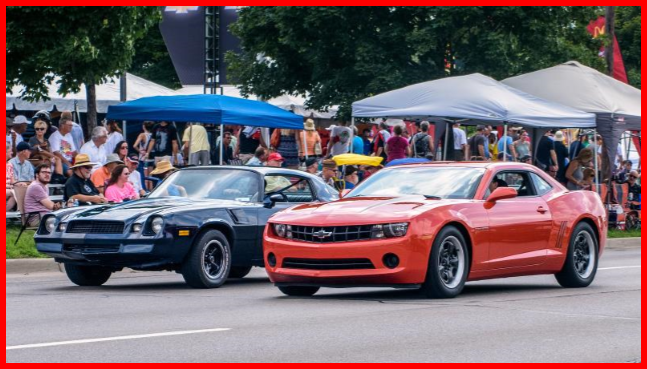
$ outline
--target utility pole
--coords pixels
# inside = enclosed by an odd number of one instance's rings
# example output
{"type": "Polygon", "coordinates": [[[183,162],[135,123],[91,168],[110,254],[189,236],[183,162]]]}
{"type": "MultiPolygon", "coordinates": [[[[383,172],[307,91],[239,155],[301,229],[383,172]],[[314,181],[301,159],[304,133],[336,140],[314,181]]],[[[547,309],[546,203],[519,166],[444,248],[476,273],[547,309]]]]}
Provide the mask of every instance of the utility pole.
{"type": "Polygon", "coordinates": [[[615,6],[606,6],[605,27],[605,32],[606,36],[605,47],[605,55],[607,66],[607,71],[609,76],[613,77],[614,69],[614,61],[615,27],[615,6]]]}

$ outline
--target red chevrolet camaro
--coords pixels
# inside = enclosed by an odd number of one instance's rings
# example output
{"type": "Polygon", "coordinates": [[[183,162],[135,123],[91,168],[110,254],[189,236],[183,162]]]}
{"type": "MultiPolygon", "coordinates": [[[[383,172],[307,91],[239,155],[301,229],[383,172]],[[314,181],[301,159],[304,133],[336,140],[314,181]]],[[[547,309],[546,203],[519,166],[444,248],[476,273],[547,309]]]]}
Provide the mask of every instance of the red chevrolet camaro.
{"type": "Polygon", "coordinates": [[[601,199],[595,192],[587,191],[570,192],[549,176],[532,166],[513,163],[435,163],[388,168],[378,172],[339,201],[298,206],[276,214],[269,220],[264,236],[264,253],[266,269],[272,282],[285,294],[291,296],[312,296],[322,287],[375,287],[418,288],[427,296],[433,298],[452,298],[461,294],[466,282],[497,278],[546,274],[554,274],[561,285],[570,288],[588,287],[593,281],[606,240],[607,216],[601,199]]]}

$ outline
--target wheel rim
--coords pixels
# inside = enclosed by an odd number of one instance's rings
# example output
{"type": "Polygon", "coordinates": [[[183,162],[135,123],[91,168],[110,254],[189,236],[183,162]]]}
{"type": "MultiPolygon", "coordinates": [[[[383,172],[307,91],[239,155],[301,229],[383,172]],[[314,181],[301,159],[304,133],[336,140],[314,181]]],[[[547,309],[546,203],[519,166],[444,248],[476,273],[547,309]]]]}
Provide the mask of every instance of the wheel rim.
{"type": "Polygon", "coordinates": [[[225,274],[227,257],[226,255],[225,248],[219,241],[214,240],[209,242],[203,250],[202,257],[203,262],[202,265],[203,271],[208,278],[214,280],[222,278],[224,272],[225,274]]]}
{"type": "Polygon", "coordinates": [[[456,237],[450,236],[443,241],[440,247],[438,261],[438,271],[440,280],[444,286],[450,289],[455,289],[461,284],[465,268],[465,250],[464,246],[456,237]]]}
{"type": "Polygon", "coordinates": [[[575,265],[575,270],[580,277],[587,280],[593,273],[595,266],[596,251],[594,239],[589,232],[583,231],[577,235],[575,240],[573,260],[575,265]]]}

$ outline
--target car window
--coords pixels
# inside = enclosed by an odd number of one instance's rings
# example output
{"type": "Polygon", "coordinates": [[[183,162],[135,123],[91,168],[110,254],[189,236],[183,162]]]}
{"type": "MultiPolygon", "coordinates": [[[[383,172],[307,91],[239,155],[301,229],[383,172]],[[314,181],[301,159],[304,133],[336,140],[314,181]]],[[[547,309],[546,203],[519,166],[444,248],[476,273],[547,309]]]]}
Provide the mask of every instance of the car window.
{"type": "Polygon", "coordinates": [[[551,191],[553,187],[542,178],[538,175],[534,173],[531,173],[530,175],[533,181],[537,194],[537,195],[542,196],[551,191]]]}
{"type": "Polygon", "coordinates": [[[267,175],[265,178],[265,195],[267,196],[273,194],[281,194],[286,202],[293,203],[306,203],[315,201],[315,196],[313,196],[313,190],[310,182],[306,179],[301,177],[285,175],[267,175]]]}
{"type": "MultiPolygon", "coordinates": [[[[514,188],[518,193],[518,197],[532,197],[536,196],[536,193],[528,172],[522,171],[504,171],[496,174],[495,179],[498,183],[498,187],[505,187],[514,188]]],[[[488,187],[484,199],[487,199],[491,194],[490,187],[488,187]]]]}
{"type": "Polygon", "coordinates": [[[260,201],[258,192],[260,187],[259,184],[260,177],[256,173],[242,170],[226,170],[187,170],[179,171],[173,174],[155,189],[148,198],[171,197],[183,197],[198,200],[208,199],[217,200],[226,200],[248,202],[255,202],[260,201]]]}

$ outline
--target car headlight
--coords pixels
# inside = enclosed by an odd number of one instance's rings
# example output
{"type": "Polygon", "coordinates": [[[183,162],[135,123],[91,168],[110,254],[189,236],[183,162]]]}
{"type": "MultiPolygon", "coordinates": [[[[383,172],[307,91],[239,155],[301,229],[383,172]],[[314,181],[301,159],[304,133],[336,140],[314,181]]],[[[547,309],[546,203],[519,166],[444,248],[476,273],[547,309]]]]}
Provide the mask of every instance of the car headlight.
{"type": "Polygon", "coordinates": [[[48,217],[45,221],[45,230],[47,233],[51,233],[55,231],[56,224],[57,220],[56,217],[52,216],[53,217],[48,217]]]}
{"type": "Polygon", "coordinates": [[[142,224],[134,224],[132,227],[132,233],[139,233],[141,232],[143,228],[142,224]]]}
{"type": "Polygon", "coordinates": [[[154,234],[160,234],[163,230],[164,222],[162,218],[160,217],[155,217],[151,222],[151,229],[154,234]]]}
{"type": "Polygon", "coordinates": [[[65,232],[67,227],[67,223],[60,223],[58,227],[58,232],[64,233],[65,232]]]}
{"type": "Polygon", "coordinates": [[[274,224],[273,227],[274,227],[274,231],[277,236],[281,238],[285,238],[287,233],[287,229],[286,225],[280,224],[274,224]]]}
{"type": "Polygon", "coordinates": [[[372,227],[371,238],[375,239],[394,238],[406,236],[408,229],[409,223],[392,223],[394,224],[376,225],[372,227]]]}

